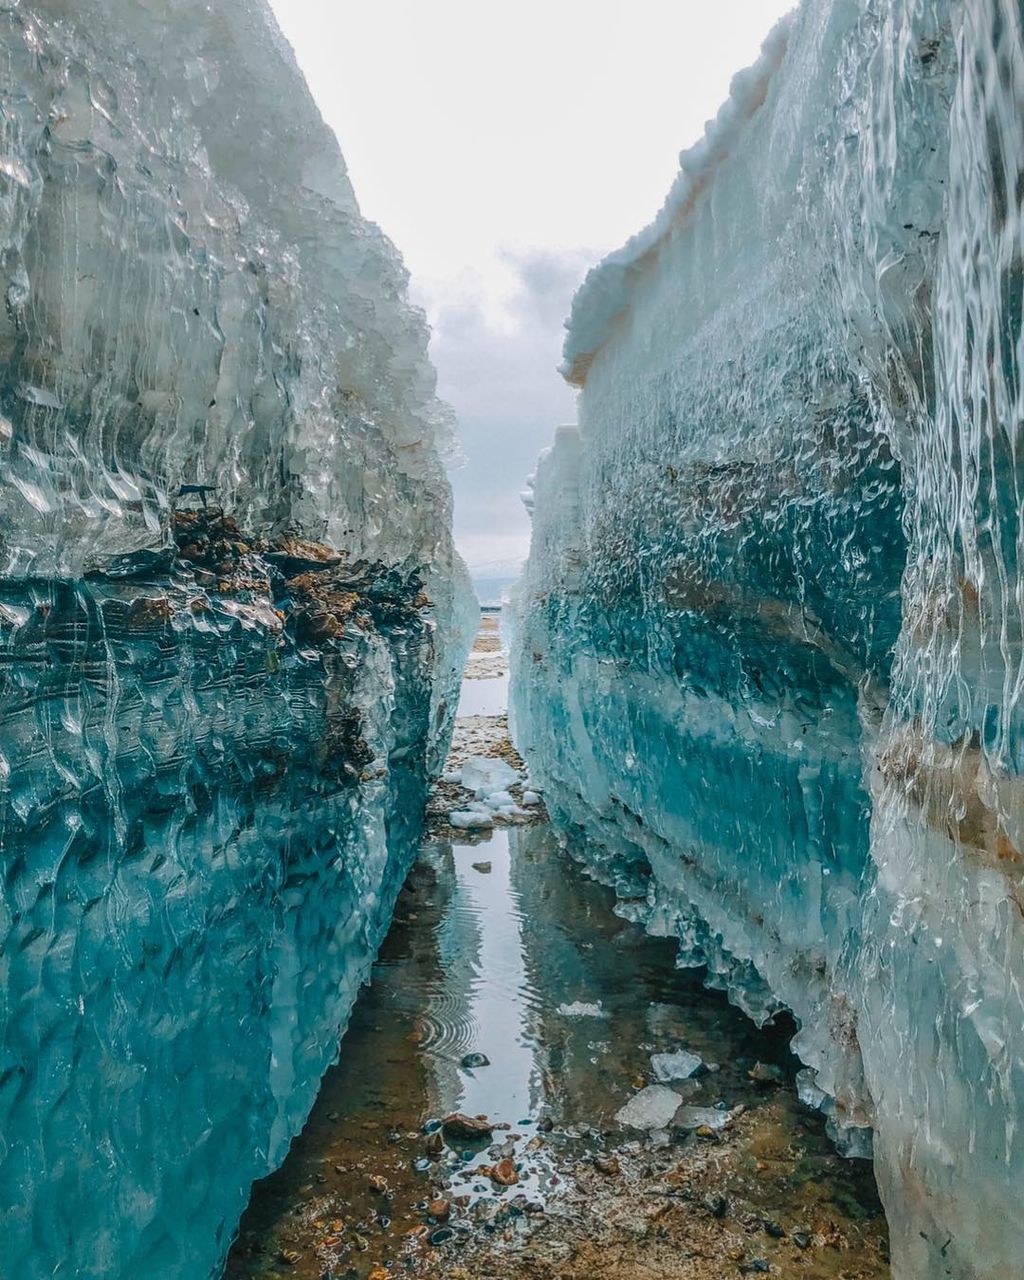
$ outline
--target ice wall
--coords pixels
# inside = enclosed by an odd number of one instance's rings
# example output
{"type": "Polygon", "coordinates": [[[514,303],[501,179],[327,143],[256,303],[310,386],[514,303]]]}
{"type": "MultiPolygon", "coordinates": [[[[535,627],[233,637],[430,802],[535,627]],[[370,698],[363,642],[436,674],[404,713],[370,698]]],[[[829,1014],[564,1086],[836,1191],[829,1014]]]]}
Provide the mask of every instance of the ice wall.
{"type": "Polygon", "coordinates": [[[0,719],[0,1213],[4,1226],[4,1273],[26,1277],[214,1277],[254,1180],[277,1164],[306,1115],[383,931],[418,838],[428,776],[443,758],[472,620],[468,579],[451,545],[449,491],[441,460],[450,438],[449,412],[437,401],[423,316],[408,305],[402,261],[378,229],[361,218],[341,157],[263,0],[0,0],[0,719]]]}
{"type": "Polygon", "coordinates": [[[515,731],[551,811],[622,895],[622,909],[679,938],[681,963],[700,963],[756,1019],[784,1004],[797,1014],[807,1096],[821,1103],[847,1150],[874,1150],[899,1279],[1006,1280],[1021,1273],[1024,1172],[1024,889],[1022,471],[1019,450],[1024,272],[1024,34],[1017,0],[807,0],[773,35],[700,146],[681,156],[681,175],[655,225],[593,271],[574,302],[564,371],[581,388],[580,429],[562,429],[533,481],[534,543],[516,607],[513,695],[515,731]]]}

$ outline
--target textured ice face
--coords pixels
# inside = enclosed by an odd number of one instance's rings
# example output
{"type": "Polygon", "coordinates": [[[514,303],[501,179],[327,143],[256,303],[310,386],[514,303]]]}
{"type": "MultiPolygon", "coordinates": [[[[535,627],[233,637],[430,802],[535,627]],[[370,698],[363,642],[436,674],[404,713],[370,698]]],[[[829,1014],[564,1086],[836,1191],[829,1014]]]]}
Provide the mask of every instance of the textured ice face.
{"type": "Polygon", "coordinates": [[[1024,1056],[1020,682],[1022,646],[1020,467],[1024,149],[1019,132],[1024,50],[1019,6],[1002,0],[805,1],[759,104],[741,94],[747,119],[653,235],[594,273],[576,307],[566,353],[583,385],[580,431],[562,430],[532,483],[535,538],[517,609],[512,710],[517,737],[552,814],[573,827],[580,850],[621,892],[623,910],[680,939],[683,963],[708,963],[712,979],[758,1020],[785,1004],[797,1014],[806,1093],[826,1106],[837,1138],[858,1151],[873,1130],[877,1172],[889,1212],[897,1277],[1002,1277],[1020,1270],[1016,1210],[1024,1177],[1024,1056]]]}
{"type": "Polygon", "coordinates": [[[299,530],[359,554],[388,558],[413,553],[421,564],[445,553],[446,526],[436,513],[450,501],[438,454],[450,441],[449,411],[437,401],[423,317],[406,299],[406,272],[395,250],[375,226],[361,219],[336,141],[319,116],[263,0],[141,0],[116,4],[38,0],[0,10],[4,57],[0,80],[5,115],[0,173],[0,238],[6,307],[0,317],[4,372],[0,437],[0,567],[11,573],[79,573],[121,552],[169,545],[168,497],[182,483],[212,485],[214,498],[250,527],[299,530]]]}
{"type": "Polygon", "coordinates": [[[406,300],[404,269],[392,246],[359,213],[340,157],[262,0],[28,0],[0,6],[0,260],[6,304],[0,311],[0,1178],[5,1270],[25,1276],[198,1278],[217,1275],[253,1179],[273,1169],[303,1121],[371,961],[417,843],[427,778],[442,762],[473,622],[468,579],[451,546],[449,491],[441,464],[449,416],[435,396],[423,318],[406,300]]]}

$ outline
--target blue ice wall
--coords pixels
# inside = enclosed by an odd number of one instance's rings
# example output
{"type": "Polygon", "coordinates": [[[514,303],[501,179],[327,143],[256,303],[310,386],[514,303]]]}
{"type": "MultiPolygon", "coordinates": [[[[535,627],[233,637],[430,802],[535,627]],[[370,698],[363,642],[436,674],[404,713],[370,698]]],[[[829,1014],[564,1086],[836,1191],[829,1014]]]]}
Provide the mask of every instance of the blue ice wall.
{"type": "Polygon", "coordinates": [[[304,1120],[374,955],[417,842],[427,782],[444,758],[472,616],[468,578],[452,547],[444,456],[451,414],[436,398],[423,315],[407,303],[405,270],[392,245],[360,214],[340,155],[263,0],[28,1],[0,6],[0,700],[0,1218],[4,1226],[4,1275],[196,1280],[218,1274],[253,1179],[273,1169],[304,1120]]]}
{"type": "Polygon", "coordinates": [[[1020,475],[1024,161],[1019,108],[1024,81],[1024,39],[1020,6],[1000,0],[807,0],[775,32],[699,145],[682,155],[680,176],[656,222],[592,272],[574,301],[564,371],[581,389],[579,428],[562,428],[532,481],[533,545],[516,603],[513,694],[514,732],[554,816],[622,895],[622,910],[679,939],[681,963],[708,963],[710,978],[758,1020],[784,1005],[797,1016],[806,1096],[822,1105],[843,1148],[873,1154],[892,1228],[894,1276],[1002,1280],[1020,1271],[1019,1199],[1024,1188],[1024,1008],[1020,698],[1022,646],[1020,475]]]}

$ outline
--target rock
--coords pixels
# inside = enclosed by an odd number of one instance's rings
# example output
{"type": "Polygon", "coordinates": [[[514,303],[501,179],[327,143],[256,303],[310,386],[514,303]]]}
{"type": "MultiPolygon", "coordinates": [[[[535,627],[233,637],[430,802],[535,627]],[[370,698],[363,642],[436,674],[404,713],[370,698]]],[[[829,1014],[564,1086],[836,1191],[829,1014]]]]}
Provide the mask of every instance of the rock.
{"type": "Polygon", "coordinates": [[[461,1064],[462,1068],[469,1070],[477,1069],[491,1065],[489,1060],[485,1054],[477,1052],[473,1052],[465,1055],[461,1060],[461,1064]]]}
{"type": "Polygon", "coordinates": [[[620,1175],[621,1171],[621,1167],[617,1158],[613,1156],[595,1156],[593,1163],[595,1168],[601,1173],[609,1177],[616,1177],[620,1175]]]}
{"type": "Polygon", "coordinates": [[[387,1181],[382,1175],[372,1175],[369,1179],[369,1187],[376,1193],[382,1195],[388,1194],[389,1186],[387,1181]]]}
{"type": "Polygon", "coordinates": [[[301,1253],[294,1250],[286,1249],[282,1249],[279,1254],[279,1260],[289,1266],[293,1266],[300,1262],[302,1257],[301,1253]]]}
{"type": "Polygon", "coordinates": [[[540,804],[541,798],[537,792],[532,790],[523,790],[521,802],[523,807],[534,807],[540,804]]]}
{"type": "Polygon", "coordinates": [[[715,1194],[710,1194],[704,1198],[703,1205],[715,1218],[722,1219],[727,1215],[729,1206],[725,1197],[715,1194]]]}
{"type": "Polygon", "coordinates": [[[785,1229],[778,1223],[772,1220],[767,1220],[763,1223],[765,1232],[772,1238],[780,1239],[785,1237],[786,1233],[785,1229]]]}
{"type": "Polygon", "coordinates": [[[430,1244],[436,1247],[448,1242],[454,1238],[454,1232],[450,1227],[439,1227],[439,1228],[430,1234],[429,1239],[430,1244]]]}
{"type": "Polygon", "coordinates": [[[452,1213],[452,1205],[448,1200],[442,1199],[435,1199],[427,1203],[427,1212],[428,1216],[435,1219],[439,1222],[447,1222],[452,1213]]]}
{"type": "Polygon", "coordinates": [[[443,1130],[446,1136],[468,1139],[476,1139],[489,1138],[493,1132],[495,1126],[488,1121],[486,1117],[471,1117],[461,1113],[454,1113],[443,1120],[443,1130]]]}
{"type": "Polygon", "coordinates": [[[438,1130],[429,1135],[426,1145],[426,1151],[428,1155],[433,1158],[439,1157],[443,1153],[445,1146],[442,1130],[438,1130]]]}
{"type": "Polygon", "coordinates": [[[491,1180],[500,1185],[509,1186],[517,1184],[519,1179],[515,1164],[511,1158],[505,1157],[492,1167],[490,1173],[491,1180]]]}
{"type": "Polygon", "coordinates": [[[703,1060],[697,1055],[684,1050],[654,1054],[651,1058],[651,1065],[656,1082],[667,1083],[676,1080],[690,1079],[704,1068],[703,1060]]]}
{"type": "Polygon", "coordinates": [[[480,862],[475,862],[471,865],[473,869],[482,874],[489,874],[492,870],[492,861],[482,861],[480,862]]]}
{"type": "Polygon", "coordinates": [[[812,1242],[812,1237],[808,1231],[797,1229],[792,1234],[792,1240],[797,1247],[803,1250],[809,1248],[812,1242]]]}

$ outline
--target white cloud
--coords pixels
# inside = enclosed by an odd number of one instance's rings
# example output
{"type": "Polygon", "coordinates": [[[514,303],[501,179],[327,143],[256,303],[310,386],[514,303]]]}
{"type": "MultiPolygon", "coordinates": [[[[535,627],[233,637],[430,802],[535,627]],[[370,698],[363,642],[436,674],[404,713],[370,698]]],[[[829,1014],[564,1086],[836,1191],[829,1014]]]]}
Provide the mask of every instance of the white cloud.
{"type": "Polygon", "coordinates": [[[498,315],[480,299],[468,298],[431,307],[434,330],[431,352],[439,371],[439,390],[457,411],[466,463],[452,474],[456,503],[455,529],[460,548],[471,564],[522,558],[529,547],[529,521],[518,496],[539,454],[560,422],[575,422],[575,395],[558,374],[564,319],[573,293],[594,257],[592,250],[561,253],[539,250],[530,253],[507,251],[502,256],[515,281],[498,315]]]}

